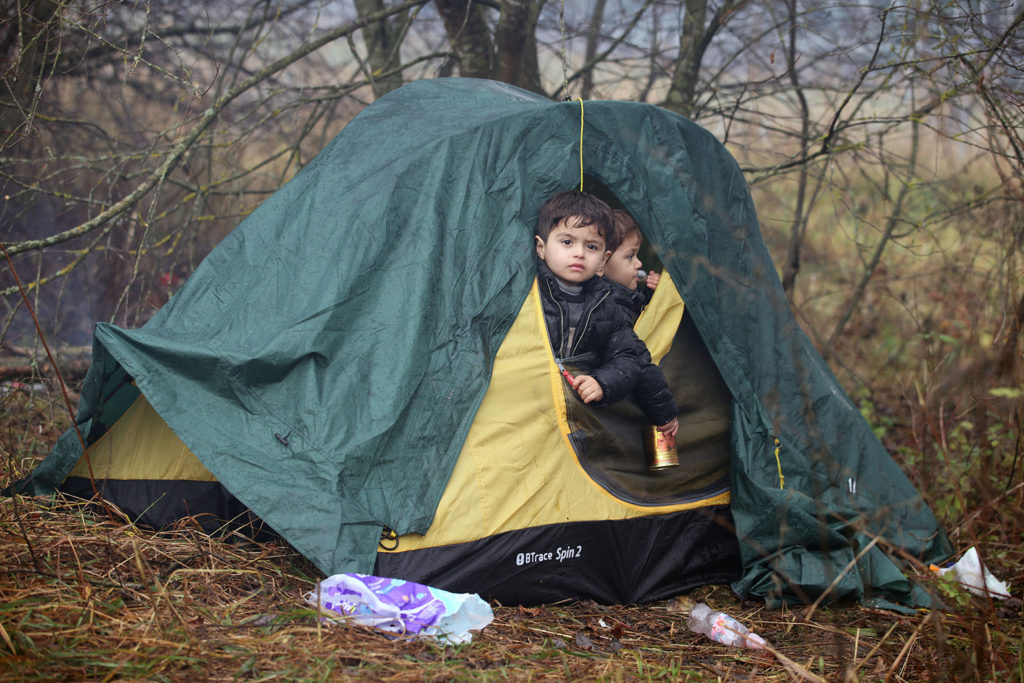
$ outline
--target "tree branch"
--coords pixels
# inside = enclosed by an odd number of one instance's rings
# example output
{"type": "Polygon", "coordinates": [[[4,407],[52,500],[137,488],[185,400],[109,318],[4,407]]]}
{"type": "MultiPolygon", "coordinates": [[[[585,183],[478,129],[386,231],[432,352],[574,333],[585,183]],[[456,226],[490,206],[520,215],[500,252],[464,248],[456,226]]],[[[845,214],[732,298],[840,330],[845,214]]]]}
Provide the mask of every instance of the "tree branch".
{"type": "Polygon", "coordinates": [[[88,233],[131,208],[167,175],[227,106],[235,99],[257,84],[327,44],[361,29],[370,23],[423,4],[429,0],[408,0],[399,5],[331,31],[313,41],[308,42],[289,54],[261,69],[229,90],[204,111],[191,131],[171,149],[161,165],[154,170],[130,193],[91,219],[75,227],[44,239],[23,241],[9,246],[8,250],[11,255],[41,249],[61,243],[88,233]]]}

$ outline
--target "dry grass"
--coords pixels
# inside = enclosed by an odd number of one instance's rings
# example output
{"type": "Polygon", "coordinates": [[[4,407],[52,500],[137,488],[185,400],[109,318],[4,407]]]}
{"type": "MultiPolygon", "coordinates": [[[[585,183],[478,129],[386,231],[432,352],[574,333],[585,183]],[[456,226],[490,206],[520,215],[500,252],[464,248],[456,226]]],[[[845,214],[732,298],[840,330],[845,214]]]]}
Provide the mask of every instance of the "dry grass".
{"type": "MultiPolygon", "coordinates": [[[[853,605],[820,607],[808,620],[804,609],[766,610],[762,603],[740,602],[727,586],[707,586],[690,596],[733,614],[773,644],[770,653],[726,648],[687,631],[683,618],[668,601],[645,605],[605,606],[583,601],[529,608],[494,605],[495,621],[466,645],[445,648],[431,641],[388,637],[367,627],[323,625],[303,598],[321,575],[288,546],[215,539],[189,527],[162,533],[144,532],[119,517],[95,514],[80,502],[0,498],[0,681],[53,680],[467,680],[810,680],[1022,680],[1021,642],[1024,636],[1019,600],[1000,603],[953,594],[949,609],[907,617],[853,605]]],[[[0,445],[5,460],[3,484],[25,473],[52,443],[63,422],[47,394],[18,390],[1,395],[0,445]]],[[[1002,548],[996,574],[1011,581],[1011,592],[1021,595],[1021,574],[1007,574],[1007,567],[1021,565],[1024,553],[1019,545],[1002,548]]]]}

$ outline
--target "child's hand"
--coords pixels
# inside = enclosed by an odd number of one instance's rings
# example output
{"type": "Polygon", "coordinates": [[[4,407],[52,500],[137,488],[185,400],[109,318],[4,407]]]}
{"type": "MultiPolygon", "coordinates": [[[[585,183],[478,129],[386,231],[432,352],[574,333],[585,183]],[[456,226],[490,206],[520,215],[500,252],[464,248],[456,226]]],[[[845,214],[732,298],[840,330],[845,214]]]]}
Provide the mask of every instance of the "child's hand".
{"type": "Polygon", "coordinates": [[[671,421],[663,425],[657,427],[657,430],[663,434],[670,437],[675,437],[678,430],[678,418],[673,418],[671,421]]]}
{"type": "Polygon", "coordinates": [[[586,404],[591,402],[600,401],[603,397],[603,389],[596,379],[587,375],[577,375],[573,384],[573,387],[577,392],[582,401],[586,404]]]}
{"type": "Polygon", "coordinates": [[[646,286],[654,291],[660,280],[660,274],[652,271],[648,273],[646,280],[646,286]]]}

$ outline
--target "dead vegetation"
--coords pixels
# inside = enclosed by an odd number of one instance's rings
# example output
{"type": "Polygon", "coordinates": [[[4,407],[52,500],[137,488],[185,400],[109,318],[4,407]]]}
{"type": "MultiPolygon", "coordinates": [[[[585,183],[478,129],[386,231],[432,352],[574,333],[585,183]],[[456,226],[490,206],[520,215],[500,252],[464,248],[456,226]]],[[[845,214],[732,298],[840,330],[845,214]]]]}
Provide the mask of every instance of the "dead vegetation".
{"type": "MultiPolygon", "coordinates": [[[[670,23],[680,3],[644,3],[649,47],[627,39],[634,24],[601,14],[604,3],[583,3],[602,30],[577,32],[577,41],[598,35],[629,50],[602,52],[583,98],[662,99],[670,72],[700,74],[692,115],[731,145],[750,180],[768,245],[787,272],[793,308],[869,422],[944,524],[959,552],[973,545],[1015,596],[1024,595],[1024,301],[1020,286],[1024,219],[1021,214],[1020,6],[1012,3],[832,5],[725,2],[721,13],[687,26],[678,46],[708,42],[706,66],[681,49],[666,71],[658,25],[670,23]],[[740,65],[738,70],[714,67],[716,54],[740,65]],[[891,54],[892,60],[862,61],[869,54],[891,54]]],[[[324,627],[302,599],[319,574],[289,548],[210,538],[188,527],[158,535],[86,510],[81,503],[0,497],[0,680],[399,680],[450,679],[765,680],[1024,680],[1024,628],[1019,600],[993,603],[919,576],[944,598],[948,609],[906,617],[850,604],[777,610],[738,601],[727,586],[704,587],[693,596],[734,614],[774,644],[771,653],[727,649],[690,633],[668,604],[609,606],[581,603],[522,608],[495,605],[495,621],[467,645],[449,649],[422,640],[390,639],[368,629],[324,627]]],[[[390,78],[363,79],[364,57],[413,54],[404,80],[421,78],[417,43],[448,45],[469,60],[472,47],[437,33],[431,20],[391,34],[395,45],[361,43],[352,15],[331,19],[317,2],[283,22],[271,3],[247,24],[212,3],[205,27],[188,2],[75,5],[19,3],[4,70],[9,105],[1,110],[8,177],[4,235],[46,329],[77,334],[99,319],[135,326],[163,304],[215,241],[311,157],[390,78]],[[309,49],[317,29],[347,38],[340,62],[309,49]],[[227,18],[238,41],[210,41],[227,18]],[[37,253],[39,238],[57,246],[37,253]]],[[[0,267],[0,310],[0,487],[28,474],[70,422],[59,386],[32,340],[37,338],[12,280],[0,267]]],[[[574,56],[550,2],[534,52],[546,63],[574,56]],[[561,55],[540,49],[555,37],[561,37],[561,55]]],[[[464,37],[487,42],[491,34],[461,30],[471,18],[468,3],[435,3],[466,12],[450,24],[464,37]]],[[[59,361],[72,397],[86,365],[59,361]]],[[[476,3],[478,10],[504,13],[543,3],[476,3]]],[[[398,19],[413,3],[396,3],[378,18],[382,26],[398,19]]],[[[450,59],[445,47],[429,59],[450,59]]]]}
{"type": "MultiPolygon", "coordinates": [[[[850,604],[819,607],[808,619],[802,606],[769,611],[761,602],[740,602],[727,586],[706,586],[690,596],[733,614],[771,643],[771,652],[726,648],[689,631],[669,600],[646,605],[607,606],[578,602],[531,607],[493,605],[495,618],[470,644],[447,648],[428,640],[389,637],[368,627],[324,625],[303,599],[322,575],[285,543],[254,544],[231,538],[213,538],[187,525],[161,534],[145,531],[114,514],[92,512],[83,502],[17,497],[0,500],[0,681],[51,680],[468,680],[829,680],[1021,680],[1023,627],[1020,600],[994,602],[955,591],[930,577],[918,577],[943,594],[948,609],[905,616],[850,604]]],[[[22,475],[43,455],[66,423],[47,393],[17,388],[0,395],[3,416],[0,432],[5,484],[22,475]]],[[[992,568],[1020,596],[1022,551],[1018,546],[988,545],[999,550],[992,568]]]]}

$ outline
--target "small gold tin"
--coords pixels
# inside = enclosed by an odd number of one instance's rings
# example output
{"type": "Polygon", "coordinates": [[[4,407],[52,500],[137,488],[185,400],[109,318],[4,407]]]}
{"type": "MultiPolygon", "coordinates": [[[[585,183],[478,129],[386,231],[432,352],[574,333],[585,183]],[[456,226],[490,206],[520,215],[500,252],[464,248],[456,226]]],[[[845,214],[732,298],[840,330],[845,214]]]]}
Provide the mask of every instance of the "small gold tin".
{"type": "Polygon", "coordinates": [[[649,470],[656,470],[678,465],[678,455],[674,436],[668,436],[657,430],[656,426],[652,425],[645,430],[644,437],[644,443],[648,458],[649,470]]]}

